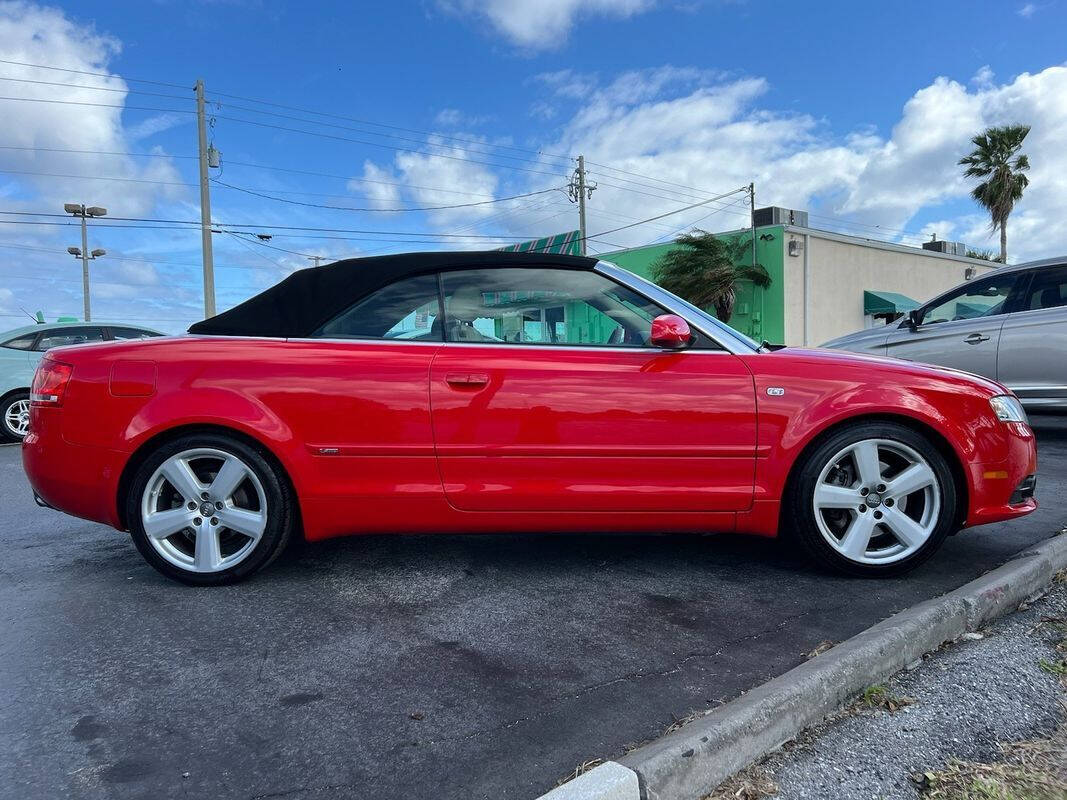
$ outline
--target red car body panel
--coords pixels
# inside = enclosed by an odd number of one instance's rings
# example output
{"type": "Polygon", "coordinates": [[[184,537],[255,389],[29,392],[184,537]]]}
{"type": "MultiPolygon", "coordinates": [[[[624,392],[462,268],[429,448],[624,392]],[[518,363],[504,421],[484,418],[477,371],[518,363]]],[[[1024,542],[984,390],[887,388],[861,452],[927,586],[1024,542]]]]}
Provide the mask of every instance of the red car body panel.
{"type": "Polygon", "coordinates": [[[73,514],[124,529],[122,483],[140,448],[162,435],[196,425],[233,430],[260,443],[284,468],[298,495],[304,534],[309,541],[350,533],[496,531],[740,531],[774,537],[789,473],[806,446],[833,425],[862,416],[903,418],[936,433],[962,470],[967,526],[1028,514],[1037,506],[1033,499],[1010,505],[1012,491],[1037,468],[1034,436],[1026,425],[1000,423],[987,400],[1008,390],[994,382],[937,368],[837,351],[787,350],[736,355],[723,352],[366,341],[297,340],[193,336],[55,349],[47,357],[74,366],[61,407],[33,406],[22,458],[32,485],[44,502],[73,514]]]}
{"type": "Polygon", "coordinates": [[[445,346],[434,358],[429,382],[436,447],[446,496],[452,506],[465,511],[624,511],[694,512],[747,510],[752,503],[756,445],[756,412],[752,375],[740,359],[723,351],[668,353],[618,348],[575,348],[562,355],[558,347],[445,346]]]}

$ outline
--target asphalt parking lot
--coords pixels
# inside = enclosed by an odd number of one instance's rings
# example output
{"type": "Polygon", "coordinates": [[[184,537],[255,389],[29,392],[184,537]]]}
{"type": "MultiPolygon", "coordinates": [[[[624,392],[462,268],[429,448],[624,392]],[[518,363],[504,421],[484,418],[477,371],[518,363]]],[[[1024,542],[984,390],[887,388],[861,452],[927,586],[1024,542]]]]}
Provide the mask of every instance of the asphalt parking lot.
{"type": "Polygon", "coordinates": [[[0,447],[0,614],[0,796],[16,798],[333,798],[533,798],[588,758],[617,756],[629,745],[657,736],[677,718],[719,703],[795,665],[823,639],[839,641],[908,606],[962,584],[1067,523],[1067,418],[1039,420],[1039,512],[1020,521],[972,530],[951,539],[934,560],[903,580],[871,581],[831,577],[805,566],[772,541],[741,537],[561,535],[358,537],[305,547],[245,585],[200,591],[168,582],[143,563],[125,534],[34,506],[16,447],[0,447]]]}

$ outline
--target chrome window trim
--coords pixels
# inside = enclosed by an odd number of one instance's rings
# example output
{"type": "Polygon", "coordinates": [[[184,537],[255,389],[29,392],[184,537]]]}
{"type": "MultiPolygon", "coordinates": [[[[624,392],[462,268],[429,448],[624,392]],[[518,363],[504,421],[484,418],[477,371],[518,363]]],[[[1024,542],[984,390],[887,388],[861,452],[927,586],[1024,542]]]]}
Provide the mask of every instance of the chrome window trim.
{"type": "Polygon", "coordinates": [[[524,351],[537,350],[546,350],[554,352],[568,351],[662,354],[690,354],[729,355],[728,350],[694,349],[690,348],[676,349],[636,346],[607,346],[573,345],[545,343],[471,342],[414,341],[408,340],[339,338],[323,338],[293,337],[285,339],[270,337],[232,337],[236,338],[254,338],[289,342],[349,344],[358,343],[409,346],[420,346],[472,348],[512,349],[524,351]]]}
{"type": "MultiPolygon", "coordinates": [[[[760,352],[749,347],[740,340],[729,339],[704,322],[695,320],[690,309],[680,305],[676,296],[653,283],[640,278],[632,273],[609,262],[600,260],[593,270],[619,283],[686,320],[688,324],[723,348],[724,351],[735,355],[752,354],[760,352]]],[[[717,352],[688,350],[682,352],[717,352]]]]}

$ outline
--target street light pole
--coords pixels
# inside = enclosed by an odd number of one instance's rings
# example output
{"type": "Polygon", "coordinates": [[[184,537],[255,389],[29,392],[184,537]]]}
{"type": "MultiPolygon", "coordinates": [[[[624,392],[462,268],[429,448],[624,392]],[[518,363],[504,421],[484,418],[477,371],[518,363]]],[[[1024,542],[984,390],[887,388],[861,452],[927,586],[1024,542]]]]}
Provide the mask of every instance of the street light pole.
{"type": "Polygon", "coordinates": [[[90,303],[89,272],[89,264],[88,266],[89,255],[87,241],[87,226],[85,210],[85,206],[82,204],[80,213],[81,225],[81,254],[83,273],[83,303],[84,321],[91,322],[90,303]]]}
{"type": "Polygon", "coordinates": [[[90,253],[87,240],[87,217],[105,217],[108,211],[104,208],[95,206],[89,207],[83,204],[64,204],[64,211],[81,219],[81,248],[68,248],[68,252],[82,260],[83,278],[83,315],[86,322],[91,322],[89,275],[89,260],[106,254],[105,250],[95,250],[90,253]]]}

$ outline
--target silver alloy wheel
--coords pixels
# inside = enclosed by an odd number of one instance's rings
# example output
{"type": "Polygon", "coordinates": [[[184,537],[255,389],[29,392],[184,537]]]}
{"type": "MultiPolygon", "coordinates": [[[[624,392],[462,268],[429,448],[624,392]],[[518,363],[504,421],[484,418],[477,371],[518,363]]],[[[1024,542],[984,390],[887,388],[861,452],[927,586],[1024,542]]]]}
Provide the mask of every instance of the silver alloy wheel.
{"type": "Polygon", "coordinates": [[[867,439],[846,446],[831,458],[818,477],[812,501],[816,522],[821,534],[834,550],[851,561],[862,564],[887,564],[897,562],[915,553],[930,538],[937,526],[941,509],[941,489],[934,470],[925,458],[912,448],[897,441],[882,439],[867,439]]]}
{"type": "Polygon", "coordinates": [[[4,418],[4,425],[10,434],[22,438],[28,433],[29,425],[30,402],[29,399],[20,399],[9,405],[5,411],[4,418]]]}
{"type": "Polygon", "coordinates": [[[146,484],[141,503],[142,526],[148,540],[156,551],[171,564],[184,570],[202,573],[220,572],[238,564],[252,553],[265,531],[268,518],[266,493],[254,470],[234,454],[213,448],[194,448],[171,456],[158,467],[146,484]]]}

